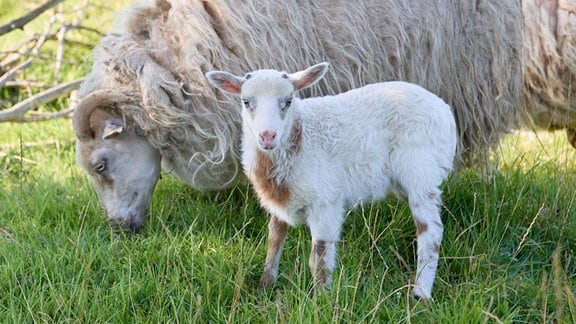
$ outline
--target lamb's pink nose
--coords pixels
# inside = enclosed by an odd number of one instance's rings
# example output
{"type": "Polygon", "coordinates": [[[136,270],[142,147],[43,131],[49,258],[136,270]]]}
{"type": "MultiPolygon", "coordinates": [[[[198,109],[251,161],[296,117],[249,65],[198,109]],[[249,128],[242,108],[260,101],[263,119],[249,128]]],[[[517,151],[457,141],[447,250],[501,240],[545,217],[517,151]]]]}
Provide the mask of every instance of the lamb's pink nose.
{"type": "Polygon", "coordinates": [[[260,141],[264,149],[273,149],[274,147],[274,140],[276,136],[276,132],[269,130],[267,130],[260,133],[260,141]]]}

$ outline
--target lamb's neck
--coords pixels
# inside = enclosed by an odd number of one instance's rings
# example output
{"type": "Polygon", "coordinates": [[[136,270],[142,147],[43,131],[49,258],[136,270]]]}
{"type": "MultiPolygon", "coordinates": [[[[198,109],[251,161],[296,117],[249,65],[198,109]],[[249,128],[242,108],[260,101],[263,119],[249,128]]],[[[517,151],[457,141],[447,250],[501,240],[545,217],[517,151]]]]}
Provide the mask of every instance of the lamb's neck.
{"type": "Polygon", "coordinates": [[[281,142],[278,148],[270,152],[261,150],[255,145],[249,147],[256,151],[244,151],[244,163],[248,163],[247,168],[247,174],[264,203],[283,206],[291,200],[291,188],[289,178],[292,165],[301,145],[302,125],[301,119],[294,119],[293,126],[287,140],[281,142]]]}
{"type": "Polygon", "coordinates": [[[293,123],[290,133],[286,138],[280,142],[279,147],[272,151],[263,151],[256,147],[255,162],[255,169],[266,169],[266,178],[274,179],[279,183],[283,182],[289,173],[291,168],[293,157],[301,150],[302,134],[302,122],[301,118],[296,118],[293,123]]]}

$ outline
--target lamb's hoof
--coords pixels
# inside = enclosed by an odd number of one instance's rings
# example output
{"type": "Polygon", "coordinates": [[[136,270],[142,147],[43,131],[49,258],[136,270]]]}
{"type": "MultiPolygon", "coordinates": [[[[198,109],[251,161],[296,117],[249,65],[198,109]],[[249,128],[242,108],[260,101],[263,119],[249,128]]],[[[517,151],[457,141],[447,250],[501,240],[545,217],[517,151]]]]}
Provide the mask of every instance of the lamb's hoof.
{"type": "Polygon", "coordinates": [[[315,296],[325,295],[329,293],[330,293],[330,285],[326,285],[326,283],[322,282],[313,282],[313,283],[309,291],[309,295],[317,295],[315,296]]]}
{"type": "Polygon", "coordinates": [[[260,279],[257,287],[257,291],[260,292],[264,291],[266,289],[273,287],[275,281],[275,277],[273,275],[271,271],[269,271],[265,270],[260,279]]]}
{"type": "Polygon", "coordinates": [[[416,306],[417,304],[421,304],[425,307],[428,308],[430,307],[429,303],[429,299],[416,294],[413,294],[413,299],[410,299],[409,302],[409,307],[412,308],[416,306]],[[415,301],[415,303],[412,302],[415,301]]]}

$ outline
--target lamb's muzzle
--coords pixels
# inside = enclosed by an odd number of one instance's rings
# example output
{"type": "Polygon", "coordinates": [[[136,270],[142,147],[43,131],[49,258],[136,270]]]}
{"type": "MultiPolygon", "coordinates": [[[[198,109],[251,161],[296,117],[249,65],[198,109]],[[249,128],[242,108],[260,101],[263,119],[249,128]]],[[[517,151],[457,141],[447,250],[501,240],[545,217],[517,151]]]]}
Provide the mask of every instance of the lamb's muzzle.
{"type": "Polygon", "coordinates": [[[259,133],[259,143],[260,147],[264,150],[272,150],[277,147],[276,146],[275,137],[276,139],[276,132],[272,130],[265,130],[265,131],[259,133]]]}

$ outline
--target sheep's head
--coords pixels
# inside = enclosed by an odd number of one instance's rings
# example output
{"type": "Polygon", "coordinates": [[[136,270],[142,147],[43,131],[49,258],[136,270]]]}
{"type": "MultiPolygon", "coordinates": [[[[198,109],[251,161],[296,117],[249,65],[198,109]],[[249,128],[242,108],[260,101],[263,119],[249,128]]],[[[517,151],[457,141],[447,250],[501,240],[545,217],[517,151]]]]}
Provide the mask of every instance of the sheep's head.
{"type": "Polygon", "coordinates": [[[206,76],[212,85],[224,91],[240,95],[243,107],[242,113],[245,137],[244,141],[255,141],[262,151],[270,151],[277,148],[291,128],[293,119],[289,117],[292,113],[291,104],[298,99],[295,96],[296,92],[312,85],[322,79],[328,68],[329,63],[320,63],[302,71],[290,74],[273,70],[260,70],[249,73],[244,76],[236,76],[227,72],[219,71],[208,72],[206,76]]]}
{"type": "Polygon", "coordinates": [[[127,124],[118,108],[130,103],[127,97],[112,90],[99,90],[85,97],[78,106],[73,116],[73,126],[78,139],[76,145],[76,161],[91,176],[100,200],[106,211],[111,225],[120,227],[126,230],[139,230],[146,222],[154,188],[160,176],[161,168],[161,155],[150,144],[139,128],[127,124]]]}

